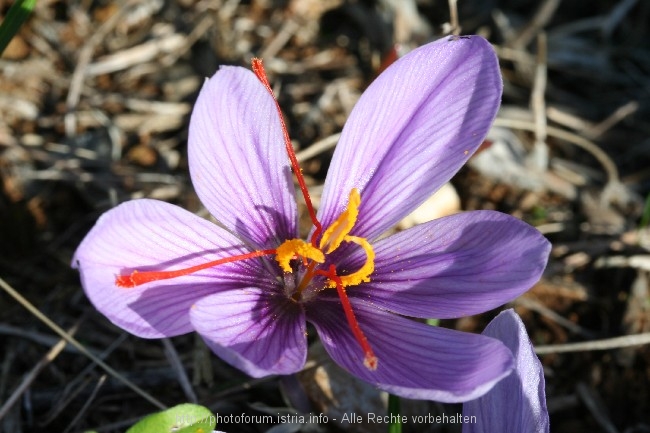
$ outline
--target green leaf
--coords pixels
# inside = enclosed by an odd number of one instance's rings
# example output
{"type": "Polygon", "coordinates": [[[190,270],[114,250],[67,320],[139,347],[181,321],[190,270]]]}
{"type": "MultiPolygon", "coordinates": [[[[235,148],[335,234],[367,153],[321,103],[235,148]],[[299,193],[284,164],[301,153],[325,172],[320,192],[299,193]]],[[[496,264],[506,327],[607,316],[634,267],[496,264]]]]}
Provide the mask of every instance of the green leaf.
{"type": "Polygon", "coordinates": [[[36,0],[16,0],[9,10],[5,18],[0,26],[0,55],[3,53],[8,44],[31,13],[36,3],[36,0]]]}
{"type": "Polygon", "coordinates": [[[392,422],[388,425],[388,433],[402,433],[402,427],[400,411],[400,397],[389,393],[388,398],[388,414],[392,422]]]}
{"type": "Polygon", "coordinates": [[[182,404],[167,410],[145,417],[127,431],[127,433],[211,433],[214,429],[216,425],[216,417],[206,408],[202,406],[193,404],[182,404]]]}

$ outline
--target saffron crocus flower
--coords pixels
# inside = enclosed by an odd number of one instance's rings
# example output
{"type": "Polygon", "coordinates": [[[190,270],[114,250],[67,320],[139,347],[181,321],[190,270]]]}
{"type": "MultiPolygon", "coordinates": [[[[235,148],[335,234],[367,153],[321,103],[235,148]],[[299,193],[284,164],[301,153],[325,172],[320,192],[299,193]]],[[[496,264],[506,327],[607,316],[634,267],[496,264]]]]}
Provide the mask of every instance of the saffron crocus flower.
{"type": "Polygon", "coordinates": [[[191,118],[188,147],[191,178],[200,200],[220,224],[216,225],[175,206],[148,199],[126,202],[104,214],[81,244],[74,258],[85,290],[93,304],[116,325],[143,338],[171,337],[196,330],[219,357],[254,377],[298,372],[304,365],[307,353],[306,322],[312,323],[331,357],[348,372],[399,396],[451,402],[465,401],[482,395],[512,370],[512,353],[500,342],[488,337],[428,326],[411,318],[452,318],[483,312],[515,298],[537,281],[546,263],[550,244],[533,228],[511,216],[489,211],[468,212],[426,223],[384,239],[378,237],[416,207],[456,173],[482,142],[498,110],[502,86],[496,55],[490,45],[480,37],[442,39],[415,50],[392,65],[373,82],[359,100],[345,126],[328,171],[318,215],[314,212],[275,99],[259,61],[254,61],[255,74],[241,67],[222,67],[202,88],[191,118]],[[299,239],[292,168],[300,184],[314,228],[307,240],[299,239]]]}
{"type": "Polygon", "coordinates": [[[467,417],[472,416],[476,417],[476,422],[463,424],[463,433],[491,433],[495,432],[512,433],[549,433],[549,418],[546,406],[544,373],[541,364],[535,353],[523,323],[514,310],[510,309],[502,312],[488,324],[483,334],[500,340],[511,350],[515,359],[515,369],[510,375],[501,381],[486,394],[478,399],[464,403],[463,408],[463,415],[467,417]]]}

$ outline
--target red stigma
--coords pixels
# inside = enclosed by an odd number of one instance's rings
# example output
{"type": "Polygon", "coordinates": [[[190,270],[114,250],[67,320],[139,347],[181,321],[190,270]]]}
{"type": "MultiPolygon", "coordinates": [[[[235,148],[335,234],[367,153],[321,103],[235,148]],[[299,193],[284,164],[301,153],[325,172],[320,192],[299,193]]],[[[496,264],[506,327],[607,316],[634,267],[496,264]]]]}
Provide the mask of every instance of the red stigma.
{"type": "Polygon", "coordinates": [[[332,281],[336,283],[336,288],[348,323],[354,336],[364,353],[364,364],[369,370],[373,371],[377,369],[378,363],[378,359],[374,353],[365,335],[361,329],[354,313],[350,302],[340,277],[336,274],[336,269],[334,265],[331,264],[328,271],[316,271],[319,275],[324,275],[332,281]]]}
{"type": "Polygon", "coordinates": [[[115,278],[115,285],[122,288],[132,288],[150,282],[174,278],[187,275],[222,264],[235,262],[248,259],[277,253],[275,249],[262,250],[240,255],[233,256],[211,261],[206,263],[183,269],[170,271],[150,271],[140,272],[136,270],[128,275],[120,275],[115,278]]]}
{"type": "Polygon", "coordinates": [[[252,70],[272,97],[275,103],[281,125],[282,130],[285,143],[285,148],[291,163],[292,168],[297,180],[306,204],[311,221],[315,228],[311,238],[312,245],[316,247],[318,238],[322,232],[322,225],[318,220],[303,176],[292,145],[280,107],[270,85],[264,69],[262,60],[255,57],[252,61],[252,70]]]}

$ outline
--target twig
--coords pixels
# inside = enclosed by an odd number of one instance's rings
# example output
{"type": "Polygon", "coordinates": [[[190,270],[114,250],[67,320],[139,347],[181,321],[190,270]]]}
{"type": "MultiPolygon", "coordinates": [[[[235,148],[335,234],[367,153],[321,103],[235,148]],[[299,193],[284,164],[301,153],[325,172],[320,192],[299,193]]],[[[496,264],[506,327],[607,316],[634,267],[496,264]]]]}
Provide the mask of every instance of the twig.
{"type": "Polygon", "coordinates": [[[580,132],[594,127],[592,122],[586,120],[579,116],[568,112],[557,106],[547,105],[546,115],[549,120],[569,129],[580,132]]]}
{"type": "Polygon", "coordinates": [[[297,162],[303,162],[318,155],[319,154],[336,146],[341,134],[337,133],[329,136],[312,144],[312,145],[301,151],[296,154],[297,162]]]}
{"type": "Polygon", "coordinates": [[[533,114],[535,125],[535,141],[533,151],[531,155],[534,167],[541,171],[545,171],[548,166],[549,154],[548,147],[546,143],[547,133],[547,122],[546,113],[545,94],[547,82],[547,50],[546,35],[543,31],[538,37],[537,63],[535,68],[534,81],[531,96],[531,107],[533,114]]]}
{"type": "Polygon", "coordinates": [[[295,20],[291,19],[284,22],[283,26],[281,29],[264,49],[260,55],[261,59],[269,59],[275,57],[280,50],[285,46],[300,27],[300,25],[295,20]]]}
{"type": "Polygon", "coordinates": [[[498,57],[503,60],[507,60],[521,64],[528,67],[531,67],[535,65],[535,58],[529,53],[525,51],[511,48],[504,46],[497,45],[493,45],[498,57]]]}
{"type": "Polygon", "coordinates": [[[582,335],[588,338],[593,338],[595,334],[593,332],[589,331],[565,318],[542,304],[532,299],[525,297],[520,297],[515,302],[515,304],[520,305],[526,308],[534,311],[550,319],[574,333],[582,335]]]}
{"type": "Polygon", "coordinates": [[[545,235],[555,233],[560,233],[566,229],[566,223],[562,222],[557,222],[555,223],[548,223],[535,226],[536,229],[541,233],[545,235]]]}
{"type": "Polygon", "coordinates": [[[93,354],[74,338],[53,322],[25,298],[20,294],[0,277],[0,287],[24,307],[37,318],[65,340],[69,344],[78,349],[84,355],[97,364],[108,373],[117,379],[129,388],[158,408],[163,410],[167,408],[166,406],[122,375],[93,354]]]}
{"type": "Polygon", "coordinates": [[[561,0],[545,0],[543,4],[540,6],[532,20],[523,28],[512,42],[507,44],[513,48],[518,49],[526,47],[535,37],[541,29],[545,27],[553,16],[561,0]]]}
{"type": "Polygon", "coordinates": [[[460,35],[461,29],[459,22],[457,4],[457,0],[448,0],[448,4],[450,13],[450,28],[451,34],[456,35],[460,35]]]}
{"type": "Polygon", "coordinates": [[[540,355],[554,353],[580,352],[585,351],[606,350],[650,344],[650,333],[637,334],[607,339],[596,340],[587,342],[572,343],[540,346],[535,347],[535,352],[540,355]]]}
{"type": "Polygon", "coordinates": [[[607,256],[601,257],[594,262],[594,266],[597,270],[598,268],[627,267],[650,271],[650,255],[642,255],[626,256],[619,255],[615,256],[607,256]]]}
{"type": "Polygon", "coordinates": [[[173,65],[183,55],[200,39],[215,25],[215,18],[210,14],[202,19],[194,28],[190,34],[185,38],[181,47],[169,53],[164,57],[161,60],[162,65],[167,66],[173,65]]]}
{"type": "Polygon", "coordinates": [[[146,63],[154,59],[161,54],[173,53],[182,48],[185,44],[185,36],[175,33],[174,34],[164,35],[141,44],[104,57],[86,67],[85,72],[85,76],[95,76],[115,72],[126,69],[139,64],[146,63]]]}
{"type": "Polygon", "coordinates": [[[104,40],[109,32],[118,24],[124,15],[132,5],[137,4],[137,0],[129,0],[114,15],[110,17],[84,45],[80,51],[76,66],[72,76],[66,100],[66,106],[67,112],[64,118],[64,125],[67,138],[74,136],[76,132],[76,116],[74,112],[79,101],[84,80],[86,74],[86,70],[92,58],[96,46],[104,40]]]}
{"type": "Polygon", "coordinates": [[[601,136],[615,125],[638,110],[639,106],[638,102],[634,101],[630,101],[617,109],[608,117],[599,123],[584,131],[584,135],[589,139],[595,139],[601,136]]]}
{"type": "MultiPolygon", "coordinates": [[[[619,182],[619,175],[617,167],[605,152],[597,145],[579,135],[554,127],[547,127],[547,134],[556,138],[564,140],[582,148],[593,155],[603,167],[608,179],[608,183],[613,184],[619,182]]],[[[535,123],[531,121],[515,119],[496,118],[493,126],[497,126],[525,130],[535,132],[535,123]]]]}

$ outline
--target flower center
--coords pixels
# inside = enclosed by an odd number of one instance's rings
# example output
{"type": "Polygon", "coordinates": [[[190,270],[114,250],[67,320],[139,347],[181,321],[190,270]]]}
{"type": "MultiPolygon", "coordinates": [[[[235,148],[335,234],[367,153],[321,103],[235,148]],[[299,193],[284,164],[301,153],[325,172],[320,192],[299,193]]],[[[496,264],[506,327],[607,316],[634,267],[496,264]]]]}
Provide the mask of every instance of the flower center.
{"type": "Polygon", "coordinates": [[[369,242],[364,238],[349,235],[357,220],[360,201],[360,195],[357,189],[353,188],[349,197],[348,206],[323,234],[318,248],[300,239],[293,239],[285,241],[276,251],[276,260],[284,272],[294,272],[289,262],[293,259],[301,258],[304,262],[308,262],[306,271],[297,288],[298,295],[306,288],[316,274],[320,274],[328,277],[327,288],[337,288],[337,280],[344,287],[353,286],[370,281],[370,276],[374,270],[374,252],[369,242]],[[337,275],[337,279],[332,279],[328,271],[317,270],[317,265],[325,262],[326,256],[337,250],[343,242],[352,242],[360,246],[366,252],[366,260],[363,266],[354,273],[346,275],[337,275]]]}
{"type": "Polygon", "coordinates": [[[310,283],[314,275],[321,275],[327,278],[326,288],[335,288],[341,301],[344,312],[352,333],[364,352],[364,365],[371,370],[376,370],[378,361],[356,319],[345,288],[349,286],[355,286],[363,282],[369,282],[374,269],[374,250],[368,241],[364,238],[349,235],[357,220],[360,201],[360,195],[357,189],[353,188],[350,194],[347,208],[322,235],[318,249],[312,244],[300,239],[293,239],[285,241],[276,249],[276,260],[285,273],[292,273],[293,269],[290,262],[295,259],[302,259],[303,263],[307,268],[291,299],[299,300],[302,292],[310,283]],[[330,264],[327,270],[318,269],[318,265],[324,263],[327,255],[335,251],[344,242],[352,242],[360,246],[366,254],[366,260],[363,266],[355,272],[347,275],[338,275],[335,264],[330,264]]]}

